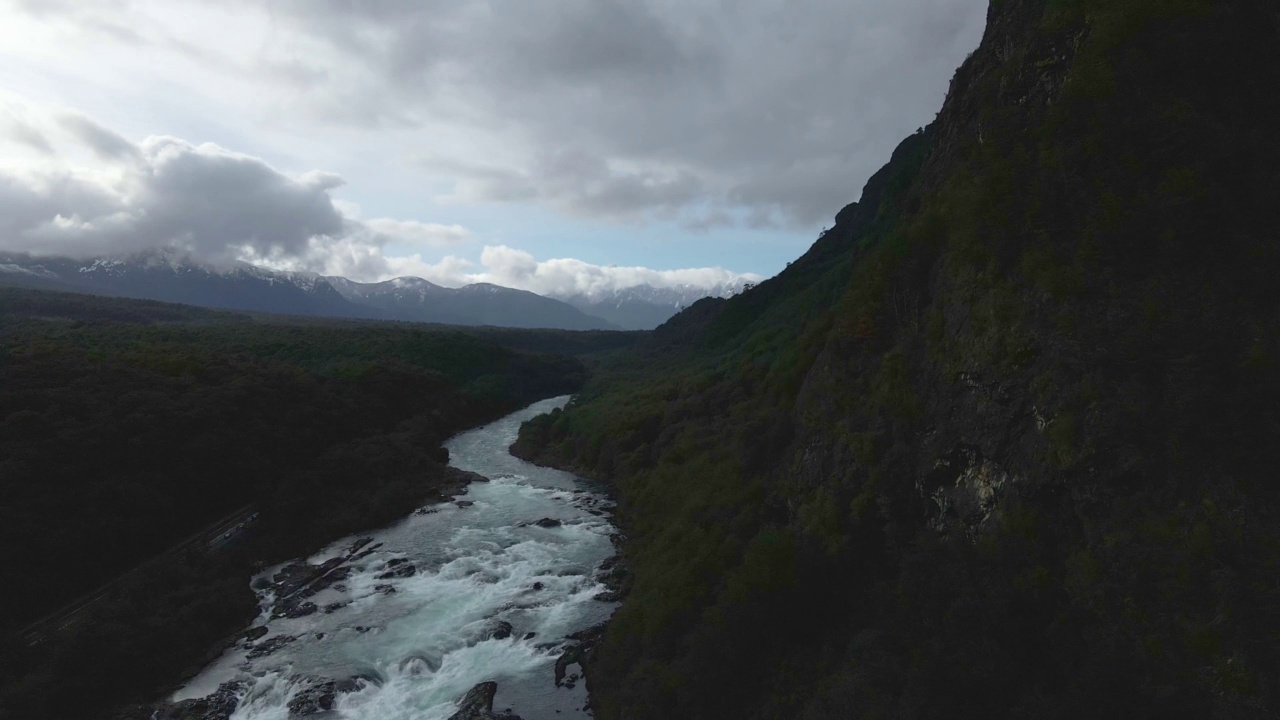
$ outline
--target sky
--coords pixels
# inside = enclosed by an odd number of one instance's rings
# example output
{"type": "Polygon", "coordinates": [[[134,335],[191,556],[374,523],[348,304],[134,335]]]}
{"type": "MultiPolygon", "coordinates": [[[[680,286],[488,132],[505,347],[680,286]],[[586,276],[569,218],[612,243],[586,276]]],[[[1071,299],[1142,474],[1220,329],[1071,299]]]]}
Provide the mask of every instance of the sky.
{"type": "Polygon", "coordinates": [[[979,42],[987,10],[982,0],[93,0],[0,0],[0,249],[40,254],[103,255],[172,246],[211,262],[246,261],[272,268],[336,274],[367,282],[411,274],[451,286],[483,280],[554,295],[646,283],[703,285],[772,276],[804,251],[906,136],[935,118],[955,68],[979,42]]]}

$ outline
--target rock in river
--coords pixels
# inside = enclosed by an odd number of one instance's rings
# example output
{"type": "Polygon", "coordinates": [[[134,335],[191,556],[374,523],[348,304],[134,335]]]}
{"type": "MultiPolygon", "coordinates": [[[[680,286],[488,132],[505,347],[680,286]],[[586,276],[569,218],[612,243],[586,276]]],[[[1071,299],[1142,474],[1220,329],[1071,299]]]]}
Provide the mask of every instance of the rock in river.
{"type": "Polygon", "coordinates": [[[519,716],[509,713],[494,713],[492,708],[495,695],[498,687],[496,682],[489,681],[480,683],[473,687],[462,699],[459,703],[457,711],[448,720],[522,720],[519,716]]]}

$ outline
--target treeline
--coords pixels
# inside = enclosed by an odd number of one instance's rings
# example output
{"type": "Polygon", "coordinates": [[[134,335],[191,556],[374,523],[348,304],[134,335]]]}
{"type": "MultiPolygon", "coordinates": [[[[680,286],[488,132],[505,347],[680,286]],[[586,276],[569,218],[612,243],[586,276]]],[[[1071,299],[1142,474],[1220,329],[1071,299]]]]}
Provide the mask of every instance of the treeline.
{"type": "Polygon", "coordinates": [[[1270,451],[1280,440],[1280,325],[1272,289],[1280,261],[1273,196],[1280,190],[1277,98],[1254,90],[1280,82],[1280,66],[1267,58],[1280,30],[1274,5],[1250,0],[1116,3],[1006,0],[992,4],[985,42],[957,73],[939,120],[908,140],[812,250],[777,277],[736,298],[694,306],[598,373],[570,407],[526,424],[516,448],[524,455],[609,479],[617,486],[633,588],[587,668],[597,718],[884,718],[1275,717],[1280,705],[1280,495],[1270,451]]]}
{"type": "MultiPolygon", "coordinates": [[[[211,642],[252,618],[255,606],[246,582],[254,564],[305,553],[345,534],[393,521],[432,497],[449,478],[438,447],[450,435],[544,397],[573,392],[587,377],[582,359],[512,350],[473,332],[405,325],[294,323],[143,301],[0,289],[0,545],[8,549],[0,573],[3,594],[0,705],[16,717],[89,717],[120,701],[140,699],[202,657],[211,642]],[[250,541],[207,557],[200,553],[153,568],[93,608],[93,616],[31,648],[13,634],[24,625],[160,552],[247,503],[260,509],[250,541]]],[[[501,332],[510,345],[564,345],[563,332],[501,332]]],[[[615,336],[596,334],[569,344],[583,352],[609,347],[615,336]]]]}

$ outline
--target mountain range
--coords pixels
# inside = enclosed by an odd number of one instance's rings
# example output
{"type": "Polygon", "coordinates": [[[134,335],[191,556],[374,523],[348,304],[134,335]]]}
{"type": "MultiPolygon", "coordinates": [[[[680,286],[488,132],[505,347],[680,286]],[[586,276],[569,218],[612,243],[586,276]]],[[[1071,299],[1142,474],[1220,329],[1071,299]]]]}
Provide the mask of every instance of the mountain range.
{"type": "Polygon", "coordinates": [[[728,283],[709,289],[687,286],[656,288],[646,285],[593,295],[580,294],[552,297],[484,282],[450,289],[418,277],[402,277],[375,283],[362,283],[342,277],[310,273],[273,271],[242,263],[220,266],[201,262],[172,250],[153,250],[129,255],[80,259],[0,253],[0,283],[183,303],[200,306],[296,315],[375,319],[451,324],[580,330],[644,330],[653,328],[705,295],[727,296],[741,290],[741,284],[728,283]]]}

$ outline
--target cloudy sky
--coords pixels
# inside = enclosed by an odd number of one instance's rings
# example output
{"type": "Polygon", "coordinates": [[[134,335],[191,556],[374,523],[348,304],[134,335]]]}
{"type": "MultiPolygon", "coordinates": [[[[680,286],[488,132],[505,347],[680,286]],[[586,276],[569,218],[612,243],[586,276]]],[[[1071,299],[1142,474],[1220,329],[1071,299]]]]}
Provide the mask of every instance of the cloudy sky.
{"type": "Polygon", "coordinates": [[[903,137],[934,118],[954,69],[980,40],[986,0],[218,0],[0,0],[0,249],[53,254],[100,254],[174,245],[212,261],[239,260],[371,280],[412,273],[453,286],[477,278],[547,292],[632,283],[713,282],[741,273],[770,276],[803,251],[903,137]]]}

